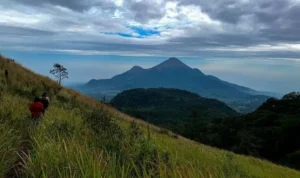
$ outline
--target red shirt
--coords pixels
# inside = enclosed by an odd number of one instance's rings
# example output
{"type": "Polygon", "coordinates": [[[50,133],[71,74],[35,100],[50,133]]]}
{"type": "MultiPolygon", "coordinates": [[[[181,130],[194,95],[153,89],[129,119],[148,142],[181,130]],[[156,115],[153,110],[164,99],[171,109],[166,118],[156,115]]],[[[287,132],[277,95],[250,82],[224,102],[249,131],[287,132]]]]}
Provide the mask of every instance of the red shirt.
{"type": "Polygon", "coordinates": [[[35,102],[31,104],[30,107],[30,111],[32,116],[35,117],[33,116],[37,117],[40,117],[42,113],[44,110],[43,104],[40,102],[35,102]]]}

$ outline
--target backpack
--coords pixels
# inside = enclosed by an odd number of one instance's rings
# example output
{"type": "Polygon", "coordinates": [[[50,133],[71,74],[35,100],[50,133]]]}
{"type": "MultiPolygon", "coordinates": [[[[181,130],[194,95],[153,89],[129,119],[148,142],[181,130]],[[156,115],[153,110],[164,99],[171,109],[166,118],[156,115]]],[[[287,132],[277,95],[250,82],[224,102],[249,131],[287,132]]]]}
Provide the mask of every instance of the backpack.
{"type": "Polygon", "coordinates": [[[43,104],[45,111],[48,107],[50,102],[49,101],[48,97],[41,97],[41,103],[43,104]]]}

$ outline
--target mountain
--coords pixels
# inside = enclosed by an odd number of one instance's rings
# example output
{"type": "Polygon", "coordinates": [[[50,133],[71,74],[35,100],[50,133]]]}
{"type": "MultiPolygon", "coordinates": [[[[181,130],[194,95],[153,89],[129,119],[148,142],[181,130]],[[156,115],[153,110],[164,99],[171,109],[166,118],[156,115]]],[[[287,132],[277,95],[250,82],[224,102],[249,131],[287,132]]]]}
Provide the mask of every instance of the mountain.
{"type": "Polygon", "coordinates": [[[129,116],[120,112],[108,105],[99,102],[70,89],[59,86],[57,82],[28,70],[12,60],[0,56],[0,177],[8,178],[19,177],[53,177],[57,178],[80,177],[158,177],[162,178],[173,177],[255,177],[260,178],[279,176],[283,178],[300,177],[300,172],[289,168],[276,165],[260,159],[240,155],[196,143],[178,135],[129,116]],[[47,91],[51,101],[50,105],[39,125],[32,123],[28,109],[28,105],[35,96],[39,96],[43,91],[47,91]],[[8,70],[8,78],[3,75],[5,70],[8,70]]]}
{"type": "Polygon", "coordinates": [[[207,123],[213,119],[217,119],[236,116],[238,115],[238,113],[226,105],[226,104],[214,99],[209,99],[201,97],[197,94],[182,90],[176,89],[156,88],[151,89],[133,89],[125,91],[121,93],[114,97],[110,103],[113,106],[117,108],[121,111],[130,115],[144,120],[150,123],[170,129],[180,134],[183,129],[183,126],[188,122],[190,117],[196,112],[201,115],[201,120],[203,123],[207,123]]]}
{"type": "Polygon", "coordinates": [[[271,161],[300,170],[300,141],[297,136],[300,135],[300,93],[295,92],[286,95],[280,100],[272,98],[263,103],[257,110],[249,114],[228,119],[215,120],[209,124],[205,124],[198,122],[194,122],[187,126],[186,131],[183,135],[209,145],[232,151],[236,153],[254,156],[270,160],[271,161]]]}
{"type": "Polygon", "coordinates": [[[162,63],[149,69],[144,69],[140,67],[136,66],[124,73],[111,78],[112,79],[104,79],[96,80],[94,79],[90,81],[79,90],[90,95],[92,92],[94,97],[96,93],[106,93],[112,91],[115,93],[134,88],[175,88],[190,91],[198,94],[203,97],[216,99],[224,102],[235,109],[240,112],[250,112],[254,110],[266,100],[270,96],[261,95],[261,93],[251,89],[226,82],[221,80],[216,77],[202,73],[199,69],[194,69],[188,66],[176,58],[170,58],[162,63]]]}

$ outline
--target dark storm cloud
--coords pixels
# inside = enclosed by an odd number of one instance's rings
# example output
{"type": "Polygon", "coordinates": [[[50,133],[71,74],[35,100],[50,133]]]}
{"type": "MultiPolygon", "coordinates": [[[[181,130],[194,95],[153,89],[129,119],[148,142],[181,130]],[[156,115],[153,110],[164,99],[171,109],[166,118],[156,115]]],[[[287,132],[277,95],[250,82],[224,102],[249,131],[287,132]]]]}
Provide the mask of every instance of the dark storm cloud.
{"type": "Polygon", "coordinates": [[[72,10],[78,11],[82,11],[87,10],[93,7],[101,7],[101,8],[113,11],[116,9],[115,3],[109,0],[12,0],[14,1],[28,5],[34,6],[47,5],[57,5],[63,7],[68,8],[72,10]]]}

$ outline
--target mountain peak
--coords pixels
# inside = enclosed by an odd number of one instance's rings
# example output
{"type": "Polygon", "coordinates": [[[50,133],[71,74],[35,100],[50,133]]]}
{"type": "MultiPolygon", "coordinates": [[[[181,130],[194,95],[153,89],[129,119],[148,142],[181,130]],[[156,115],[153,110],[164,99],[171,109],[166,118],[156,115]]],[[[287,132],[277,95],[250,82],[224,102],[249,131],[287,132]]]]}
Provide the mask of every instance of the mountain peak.
{"type": "Polygon", "coordinates": [[[185,69],[191,69],[191,68],[178,59],[174,57],[172,57],[167,60],[152,68],[159,69],[170,68],[185,69]]]}
{"type": "Polygon", "coordinates": [[[173,57],[171,57],[167,60],[166,61],[178,62],[182,62],[177,58],[173,57]]]}
{"type": "Polygon", "coordinates": [[[132,71],[138,71],[143,70],[143,68],[139,66],[134,66],[129,70],[132,71]]]}

